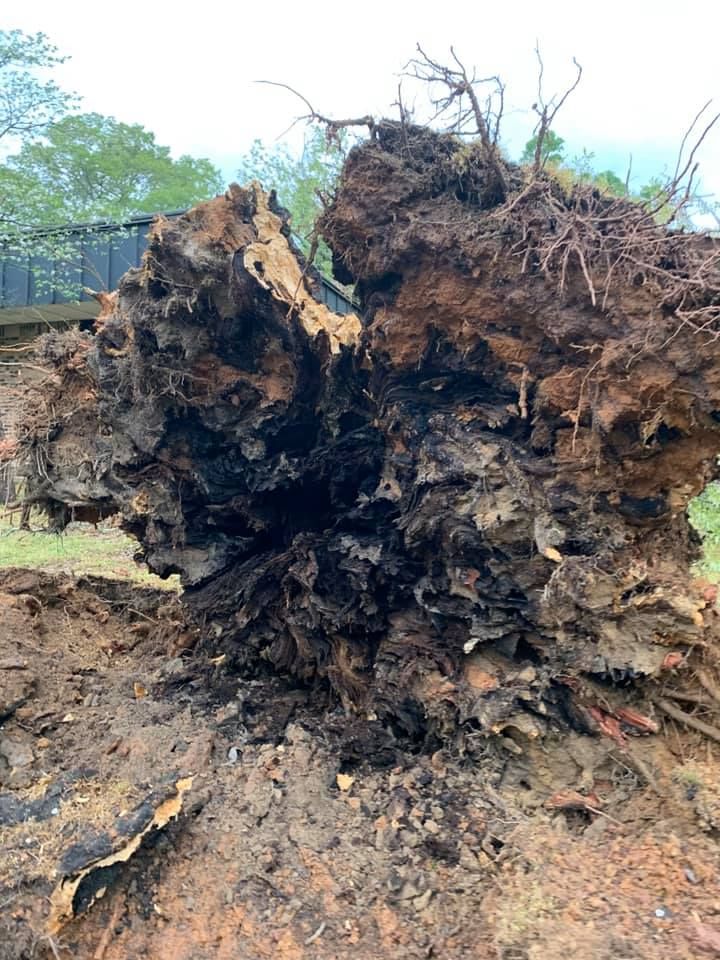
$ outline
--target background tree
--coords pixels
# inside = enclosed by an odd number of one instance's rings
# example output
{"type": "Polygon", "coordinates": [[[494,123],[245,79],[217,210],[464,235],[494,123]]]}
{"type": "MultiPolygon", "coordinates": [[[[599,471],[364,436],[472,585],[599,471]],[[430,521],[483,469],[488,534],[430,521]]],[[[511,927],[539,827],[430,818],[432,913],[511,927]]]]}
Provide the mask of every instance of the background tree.
{"type": "MultiPolygon", "coordinates": [[[[43,33],[29,35],[17,30],[0,32],[0,163],[0,246],[6,259],[27,270],[32,256],[35,285],[58,289],[59,280],[49,275],[45,267],[36,266],[44,260],[63,263],[63,277],[78,274],[78,238],[70,239],[60,231],[36,234],[36,227],[56,226],[79,221],[120,221],[134,215],[185,208],[222,190],[221,173],[207,160],[184,156],[173,160],[168,149],[156,143],[154,135],[138,125],[126,124],[99,114],[71,114],[78,98],[61,90],[55,82],[42,78],[45,71],[66,61],[43,33]]],[[[63,280],[61,293],[74,297],[78,292],[76,282],[63,280]]]]}
{"type": "Polygon", "coordinates": [[[129,125],[96,113],[68,116],[49,126],[43,139],[28,143],[0,169],[0,186],[18,219],[34,225],[100,220],[119,221],[135,215],[182,209],[218,193],[223,187],[221,172],[208,160],[182,156],[174,161],[168,148],[157,144],[154,135],[137,124],[129,125]]]}
{"type": "MultiPolygon", "coordinates": [[[[553,166],[560,165],[565,158],[564,147],[565,142],[563,138],[550,129],[544,136],[541,153],[541,163],[543,167],[547,165],[553,166]]],[[[534,162],[535,154],[537,146],[537,134],[527,141],[520,159],[520,164],[530,164],[534,162]]]]}
{"type": "Polygon", "coordinates": [[[74,95],[62,91],[53,81],[39,79],[34,71],[53,67],[64,62],[67,58],[58,55],[57,49],[42,32],[30,35],[18,30],[0,30],[0,144],[5,144],[9,138],[16,138],[21,141],[41,134],[47,125],[71,108],[78,101],[74,95]]]}
{"type": "MultiPolygon", "coordinates": [[[[83,114],[66,117],[48,126],[43,139],[25,143],[19,153],[8,158],[0,168],[0,195],[6,219],[4,235],[0,224],[0,242],[4,239],[5,255],[25,269],[31,261],[35,285],[42,292],[54,290],[73,300],[80,296],[81,252],[77,230],[72,235],[60,229],[37,234],[37,227],[56,227],[71,223],[122,222],[133,216],[184,209],[223,190],[221,172],[208,160],[183,156],[173,159],[168,148],[157,144],[154,135],[139,125],[128,125],[98,114],[83,114]],[[57,275],[46,267],[47,261],[62,265],[57,275]]],[[[129,231],[125,227],[104,236],[117,244],[129,231]]],[[[84,232],[86,236],[93,232],[90,226],[84,232]]]]}
{"type": "MultiPolygon", "coordinates": [[[[568,159],[565,150],[565,140],[550,129],[544,136],[541,154],[542,166],[548,169],[569,188],[574,182],[591,183],[604,193],[619,197],[627,196],[631,199],[648,202],[661,201],[664,184],[659,178],[653,178],[635,193],[629,191],[627,183],[612,170],[596,171],[594,167],[595,154],[585,149],[578,155],[568,159]]],[[[531,164],[534,160],[537,143],[537,136],[533,136],[526,144],[520,159],[521,164],[531,164]]],[[[663,212],[661,207],[658,213],[658,219],[662,222],[663,212]]]]}

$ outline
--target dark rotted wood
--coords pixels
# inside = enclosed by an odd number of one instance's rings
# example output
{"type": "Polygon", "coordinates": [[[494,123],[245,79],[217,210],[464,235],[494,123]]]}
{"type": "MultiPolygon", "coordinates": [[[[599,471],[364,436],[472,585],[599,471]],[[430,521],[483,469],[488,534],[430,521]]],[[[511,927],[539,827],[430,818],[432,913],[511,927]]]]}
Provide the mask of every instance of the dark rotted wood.
{"type": "Polygon", "coordinates": [[[67,419],[56,418],[49,444],[30,434],[25,449],[42,450],[47,475],[33,477],[39,500],[119,511],[151,568],[162,575],[180,573],[188,603],[208,640],[229,654],[229,662],[253,671],[267,663],[304,681],[327,681],[347,707],[392,717],[405,731],[518,730],[532,737],[576,720],[579,678],[609,686],[659,674],[668,649],[684,649],[704,635],[703,598],[692,595],[688,564],[698,555],[684,507],[714,474],[719,443],[720,346],[713,342],[700,353],[690,335],[671,337],[678,323],[647,284],[620,284],[602,308],[593,305],[579,263],[571,267],[561,296],[556,281],[534,269],[509,221],[499,229],[492,210],[481,209],[459,142],[425,131],[380,125],[373,140],[351,152],[334,203],[321,220],[342,282],[354,281],[361,300],[361,322],[319,313],[288,243],[286,226],[256,189],[238,189],[152,230],[144,265],[127,274],[94,342],[78,344],[58,361],[58,405],[69,410],[67,419]],[[69,466],[74,441],[86,450],[80,471],[69,466]]]}

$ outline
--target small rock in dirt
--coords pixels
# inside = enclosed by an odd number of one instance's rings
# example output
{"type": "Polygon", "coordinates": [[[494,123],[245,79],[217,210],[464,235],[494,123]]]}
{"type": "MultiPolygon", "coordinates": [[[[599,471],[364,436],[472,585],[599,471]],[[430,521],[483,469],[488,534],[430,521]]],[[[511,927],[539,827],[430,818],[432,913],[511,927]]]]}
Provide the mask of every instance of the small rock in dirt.
{"type": "Polygon", "coordinates": [[[32,764],[34,757],[30,739],[19,734],[6,734],[0,740],[0,756],[4,757],[11,769],[21,768],[32,764]]]}
{"type": "Polygon", "coordinates": [[[336,774],[336,781],[338,788],[342,791],[348,791],[352,786],[354,782],[355,778],[349,775],[341,773],[336,774]]]}
{"type": "Polygon", "coordinates": [[[695,945],[706,954],[713,956],[720,956],[720,930],[714,928],[703,922],[696,922],[693,926],[692,939],[695,945]]]}
{"type": "Polygon", "coordinates": [[[537,672],[535,668],[531,666],[527,666],[518,672],[516,676],[517,680],[524,683],[533,683],[537,677],[537,672]]]}
{"type": "Polygon", "coordinates": [[[524,751],[520,745],[515,742],[511,737],[499,737],[498,742],[502,747],[515,755],[522,755],[524,751]]]}
{"type": "MultiPolygon", "coordinates": [[[[600,838],[607,832],[609,821],[602,817],[598,817],[598,818],[588,825],[588,826],[584,831],[583,836],[594,841],[598,840],[600,838]]],[[[563,822],[567,827],[567,820],[564,818],[560,818],[563,822]]]]}
{"type": "Polygon", "coordinates": [[[236,701],[230,701],[222,707],[217,710],[215,716],[215,722],[220,725],[238,717],[240,713],[240,704],[236,701]]]}
{"type": "Polygon", "coordinates": [[[0,660],[0,670],[23,670],[27,669],[27,661],[17,658],[4,658],[0,660]]]}
{"type": "Polygon", "coordinates": [[[399,835],[400,840],[407,848],[414,848],[420,845],[421,841],[417,834],[406,829],[401,831],[399,835]]]}
{"type": "Polygon", "coordinates": [[[17,707],[14,711],[15,718],[20,721],[28,721],[33,719],[37,713],[37,709],[34,705],[26,704],[25,705],[17,707]]]}
{"type": "Polygon", "coordinates": [[[405,881],[400,889],[397,893],[398,900],[405,900],[414,899],[420,896],[421,891],[417,885],[409,881],[405,881]]]}
{"type": "Polygon", "coordinates": [[[290,723],[285,730],[285,738],[288,743],[296,745],[305,742],[312,742],[312,735],[307,731],[298,723],[290,723]]]}
{"type": "Polygon", "coordinates": [[[186,661],[179,657],[175,657],[164,662],[160,671],[162,679],[168,679],[184,673],[187,669],[187,665],[186,661]]]}
{"type": "Polygon", "coordinates": [[[211,731],[204,731],[191,741],[183,759],[183,767],[189,772],[195,774],[202,772],[210,765],[215,739],[215,734],[211,731]]]}
{"type": "MultiPolygon", "coordinates": [[[[483,872],[484,867],[480,859],[469,847],[462,845],[460,848],[458,863],[462,870],[471,873],[476,873],[483,872]]],[[[487,861],[492,859],[486,855],[483,854],[487,861]]]]}
{"type": "Polygon", "coordinates": [[[414,899],[413,904],[414,909],[419,912],[423,910],[428,906],[433,895],[432,889],[428,889],[423,893],[414,899]]]}

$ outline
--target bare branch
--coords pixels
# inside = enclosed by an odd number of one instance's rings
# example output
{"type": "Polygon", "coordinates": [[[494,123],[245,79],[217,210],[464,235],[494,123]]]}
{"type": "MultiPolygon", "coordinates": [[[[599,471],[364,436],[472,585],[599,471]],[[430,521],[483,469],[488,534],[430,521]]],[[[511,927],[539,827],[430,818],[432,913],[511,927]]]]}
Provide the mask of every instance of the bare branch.
{"type": "Polygon", "coordinates": [[[539,63],[538,78],[538,99],[533,108],[539,118],[538,123],[535,129],[536,141],[533,168],[535,172],[539,171],[544,165],[542,156],[545,139],[559,111],[563,106],[569,96],[579,85],[582,75],[582,67],[573,56],[573,63],[578,71],[575,80],[557,102],[554,95],[547,104],[544,99],[543,89],[544,63],[540,52],[539,43],[536,42],[535,52],[539,63]]]}
{"type": "Polygon", "coordinates": [[[470,74],[452,46],[450,54],[454,65],[444,65],[430,57],[421,46],[417,44],[418,57],[411,59],[404,68],[405,75],[428,84],[431,90],[441,89],[437,94],[430,93],[429,97],[434,110],[430,123],[450,114],[453,118],[446,130],[460,136],[479,136],[485,159],[493,172],[496,184],[504,198],[507,194],[507,178],[497,146],[504,103],[504,86],[499,77],[495,75],[478,78],[475,71],[470,74]],[[487,84],[492,85],[483,107],[478,93],[478,89],[487,84]]]}
{"type": "Polygon", "coordinates": [[[303,101],[309,112],[309,115],[314,116],[316,112],[311,104],[304,95],[289,85],[281,82],[266,80],[256,80],[255,83],[277,87],[285,89],[293,94],[303,101]]]}
{"type": "Polygon", "coordinates": [[[632,171],[633,161],[633,157],[631,152],[629,158],[629,162],[626,176],[625,181],[625,193],[629,196],[629,187],[632,171]]]}
{"type": "Polygon", "coordinates": [[[257,80],[256,83],[283,88],[296,96],[305,104],[309,112],[296,118],[289,129],[299,122],[318,122],[325,125],[328,141],[337,140],[340,130],[355,126],[367,126],[372,136],[376,123],[374,117],[367,115],[361,117],[336,120],[317,112],[308,99],[294,88],[287,84],[280,82],[265,80],[257,80]]]}
{"type": "Polygon", "coordinates": [[[657,194],[645,202],[644,206],[648,215],[654,218],[660,213],[664,211],[666,225],[676,222],[679,215],[694,198],[694,190],[695,178],[699,165],[695,158],[698,150],[710,131],[720,119],[720,113],[714,115],[694,143],[685,165],[681,169],[682,157],[690,134],[712,101],[708,101],[698,112],[682,139],[674,174],[668,182],[659,188],[657,194]]]}
{"type": "MultiPolygon", "coordinates": [[[[680,177],[680,166],[684,150],[689,137],[703,113],[707,110],[713,100],[708,100],[700,109],[695,116],[684,135],[679,148],[676,166],[672,179],[673,181],[677,181],[680,177]]],[[[692,153],[690,161],[692,161],[692,153]]],[[[687,170],[687,165],[685,169],[687,170]]]]}

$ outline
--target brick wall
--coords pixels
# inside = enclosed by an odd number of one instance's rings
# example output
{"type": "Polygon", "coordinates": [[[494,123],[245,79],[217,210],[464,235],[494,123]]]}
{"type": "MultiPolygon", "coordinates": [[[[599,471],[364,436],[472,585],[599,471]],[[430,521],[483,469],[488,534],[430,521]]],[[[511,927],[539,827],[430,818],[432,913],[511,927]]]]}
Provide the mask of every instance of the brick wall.
{"type": "MultiPolygon", "coordinates": [[[[16,435],[18,426],[22,419],[24,400],[28,387],[39,380],[41,375],[21,366],[15,365],[25,361],[32,363],[33,352],[31,343],[29,343],[26,351],[19,352],[15,350],[7,353],[0,352],[0,438],[13,439],[16,435]]],[[[12,346],[21,346],[20,343],[12,346]]]]}

